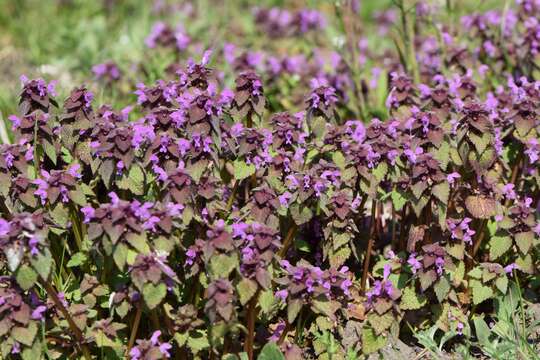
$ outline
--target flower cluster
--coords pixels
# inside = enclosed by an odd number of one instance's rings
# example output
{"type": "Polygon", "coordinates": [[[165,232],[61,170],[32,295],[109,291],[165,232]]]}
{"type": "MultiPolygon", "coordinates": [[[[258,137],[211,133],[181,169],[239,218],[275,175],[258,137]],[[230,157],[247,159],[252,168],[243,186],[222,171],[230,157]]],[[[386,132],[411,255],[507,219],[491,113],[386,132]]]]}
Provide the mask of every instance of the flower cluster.
{"type": "MultiPolygon", "coordinates": [[[[205,52],[197,32],[157,22],[146,40],[148,55],[175,61],[157,81],[152,61],[141,61],[135,76],[119,70],[125,64],[106,62],[92,67],[97,81],[121,97],[117,104],[102,105],[94,85],[74,88],[59,106],[54,83],[23,78],[19,113],[11,116],[13,144],[0,145],[0,269],[0,333],[2,358],[49,349],[52,355],[72,349],[74,357],[110,356],[136,359],[233,357],[245,351],[250,360],[274,341],[287,358],[346,357],[348,349],[374,352],[403,328],[469,331],[469,320],[491,312],[497,298],[507,296],[515,279],[531,294],[537,287],[540,234],[540,82],[538,78],[538,3],[524,0],[506,10],[467,15],[460,21],[470,34],[461,35],[435,15],[441,10],[422,3],[403,17],[414,16],[415,26],[394,39],[398,51],[371,47],[364,35],[373,29],[350,20],[359,5],[355,1],[335,3],[345,32],[329,47],[324,41],[325,15],[315,10],[255,9],[254,20],[257,30],[273,39],[261,51],[228,43],[205,52]],[[281,42],[303,42],[297,47],[275,45],[281,42]]],[[[374,30],[383,36],[399,16],[394,11],[377,13],[374,30]]]]}

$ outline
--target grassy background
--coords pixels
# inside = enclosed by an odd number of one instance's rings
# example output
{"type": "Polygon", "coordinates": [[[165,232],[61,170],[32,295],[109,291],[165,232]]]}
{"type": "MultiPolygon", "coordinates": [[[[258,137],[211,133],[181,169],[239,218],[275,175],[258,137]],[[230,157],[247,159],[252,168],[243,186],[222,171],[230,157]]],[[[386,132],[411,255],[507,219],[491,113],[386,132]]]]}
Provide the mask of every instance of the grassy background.
{"type": "MultiPolygon", "coordinates": [[[[190,35],[203,45],[219,47],[224,41],[230,41],[253,50],[264,49],[270,44],[254,30],[251,11],[254,6],[284,6],[289,8],[312,7],[322,10],[330,21],[327,35],[333,36],[339,33],[332,15],[334,0],[205,0],[192,1],[196,15],[188,18],[180,11],[159,14],[152,11],[154,1],[146,0],[0,0],[0,116],[4,118],[17,111],[17,98],[20,87],[19,77],[22,73],[30,77],[42,77],[48,80],[57,79],[59,98],[63,99],[72,87],[86,83],[98,96],[97,101],[117,102],[119,107],[135,98],[118,97],[113,94],[103,94],[97,85],[92,83],[91,66],[107,60],[115,60],[130,80],[121,90],[125,95],[132,91],[135,81],[152,82],[163,75],[165,69],[173,59],[165,54],[145,49],[144,40],[155,21],[162,20],[174,25],[182,22],[190,35]],[[144,74],[134,71],[134,65],[141,62],[152,70],[144,74]]],[[[460,15],[480,9],[501,8],[506,0],[451,0],[460,15]]],[[[391,6],[393,0],[361,0],[362,10],[359,21],[369,26],[373,21],[374,12],[391,6]]],[[[375,31],[369,33],[371,44],[378,46],[381,40],[375,31]]],[[[165,0],[165,3],[180,5],[187,2],[179,0],[165,0]]],[[[285,43],[281,45],[286,52],[291,43],[285,43]]],[[[445,5],[447,0],[430,0],[445,5]]]]}

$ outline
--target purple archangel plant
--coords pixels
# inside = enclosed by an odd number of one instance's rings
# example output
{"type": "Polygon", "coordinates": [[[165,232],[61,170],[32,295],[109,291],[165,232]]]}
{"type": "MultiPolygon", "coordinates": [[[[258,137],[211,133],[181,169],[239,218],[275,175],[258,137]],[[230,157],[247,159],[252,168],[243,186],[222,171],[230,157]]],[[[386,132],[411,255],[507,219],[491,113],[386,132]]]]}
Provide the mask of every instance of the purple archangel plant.
{"type": "Polygon", "coordinates": [[[374,31],[384,38],[399,15],[393,9],[375,14],[376,27],[350,20],[359,10],[359,3],[336,4],[336,14],[343,30],[330,47],[323,40],[331,15],[314,9],[258,8],[253,11],[254,29],[268,40],[264,49],[244,48],[239,40],[208,51],[194,30],[157,21],[145,41],[148,53],[134,77],[113,61],[95,65],[91,72],[108,89],[122,93],[131,83],[130,100],[104,106],[94,86],[77,86],[59,103],[54,81],[22,79],[18,113],[10,116],[13,143],[0,145],[0,349],[3,358],[40,358],[47,348],[50,356],[130,358],[135,359],[268,357],[267,352],[279,348],[287,360],[321,357],[346,357],[348,348],[372,354],[394,337],[407,341],[410,332],[435,327],[444,333],[470,334],[478,317],[491,316],[500,298],[509,294],[517,281],[530,301],[538,288],[540,241],[540,131],[539,30],[540,5],[535,0],[523,0],[506,9],[451,17],[455,23],[440,23],[438,8],[421,2],[410,12],[401,11],[402,34],[394,38],[395,49],[373,47],[364,33],[374,31]],[[161,80],[154,76],[152,56],[175,59],[161,80]],[[458,22],[467,33],[456,32],[458,22]]]}

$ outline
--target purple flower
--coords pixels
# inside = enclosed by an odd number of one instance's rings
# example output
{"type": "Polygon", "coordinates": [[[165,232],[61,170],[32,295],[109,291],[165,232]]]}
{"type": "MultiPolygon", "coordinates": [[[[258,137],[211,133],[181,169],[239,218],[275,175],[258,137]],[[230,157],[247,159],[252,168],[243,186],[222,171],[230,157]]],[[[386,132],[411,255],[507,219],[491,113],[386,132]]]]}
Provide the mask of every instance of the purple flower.
{"type": "Polygon", "coordinates": [[[225,59],[228,64],[232,64],[235,61],[236,57],[236,45],[235,45],[231,43],[224,43],[223,48],[223,54],[225,59]]]}
{"type": "Polygon", "coordinates": [[[44,316],[43,314],[47,309],[47,307],[43,305],[40,305],[32,311],[31,318],[35,320],[43,320],[44,316]]]}
{"type": "Polygon", "coordinates": [[[340,287],[344,293],[345,295],[350,296],[350,291],[349,289],[351,285],[352,287],[352,282],[350,279],[346,279],[341,283],[340,287]]]}
{"type": "Polygon", "coordinates": [[[281,301],[285,302],[288,296],[288,291],[285,289],[281,289],[283,290],[279,290],[275,293],[275,297],[281,299],[281,301]]]}
{"type": "Polygon", "coordinates": [[[158,179],[161,181],[166,181],[168,178],[168,176],[165,170],[157,165],[158,164],[154,164],[152,167],[152,170],[158,175],[158,179]]]}
{"type": "Polygon", "coordinates": [[[414,149],[406,149],[404,152],[408,159],[411,163],[415,164],[419,155],[423,154],[424,151],[422,147],[418,147],[413,150],[414,149]]]}
{"type": "Polygon", "coordinates": [[[159,346],[159,350],[164,357],[169,358],[170,358],[171,354],[170,356],[169,350],[172,349],[172,345],[171,345],[168,343],[161,343],[159,346]]]}
{"type": "Polygon", "coordinates": [[[445,262],[444,258],[442,257],[437,257],[435,261],[436,269],[437,273],[439,276],[443,274],[443,269],[445,262]]]}
{"type": "Polygon", "coordinates": [[[81,208],[81,212],[82,212],[84,216],[84,220],[83,221],[84,223],[88,223],[92,220],[95,215],[95,210],[93,207],[89,206],[86,206],[81,208]]]}
{"type": "Polygon", "coordinates": [[[77,179],[79,179],[81,178],[80,169],[81,168],[80,164],[76,163],[75,163],[68,168],[67,172],[72,176],[77,179]]]}
{"type": "Polygon", "coordinates": [[[282,334],[286,327],[286,325],[284,321],[280,321],[276,326],[274,331],[273,331],[271,336],[268,339],[269,342],[277,342],[280,338],[282,334]]]}
{"type": "Polygon", "coordinates": [[[504,267],[504,269],[505,273],[510,275],[511,277],[514,269],[519,269],[518,265],[516,263],[512,263],[504,267]]]}
{"type": "Polygon", "coordinates": [[[47,196],[47,191],[49,187],[48,183],[45,180],[41,179],[37,179],[32,182],[37,185],[38,185],[38,189],[34,192],[35,195],[40,197],[41,203],[43,205],[45,205],[48,195],[47,196]]]}
{"type": "Polygon", "coordinates": [[[114,192],[110,192],[108,195],[111,201],[111,204],[114,206],[118,205],[120,201],[120,200],[116,193],[114,192]]]}
{"type": "Polygon", "coordinates": [[[447,180],[450,185],[453,185],[456,179],[462,178],[460,174],[456,172],[453,172],[447,175],[447,180]]]}
{"type": "Polygon", "coordinates": [[[138,96],[137,101],[138,104],[140,105],[147,101],[148,99],[145,93],[146,87],[144,83],[139,83],[136,85],[137,89],[134,93],[134,94],[138,96]]]}
{"type": "Polygon", "coordinates": [[[156,230],[156,225],[161,221],[159,217],[155,216],[152,216],[146,220],[143,224],[143,229],[147,230],[151,230],[153,232],[157,231],[156,230]]]}
{"type": "Polygon", "coordinates": [[[30,252],[32,256],[34,256],[38,255],[39,252],[38,247],[37,247],[40,242],[40,240],[35,234],[31,236],[28,242],[28,244],[30,247],[30,252]]]}
{"type": "Polygon", "coordinates": [[[419,84],[418,87],[420,91],[421,97],[424,98],[428,98],[430,95],[431,97],[431,91],[430,87],[424,84],[419,84]]]}
{"type": "Polygon", "coordinates": [[[527,150],[525,150],[525,153],[529,158],[531,164],[535,164],[538,160],[540,157],[540,144],[536,138],[531,138],[527,143],[527,150]]]}
{"type": "Polygon", "coordinates": [[[290,206],[289,205],[289,201],[291,200],[292,196],[292,195],[290,192],[286,191],[286,192],[279,196],[278,198],[281,205],[281,206],[286,207],[290,206]]]}
{"type": "MultiPolygon", "coordinates": [[[[540,223],[538,223],[533,229],[533,230],[536,234],[536,235],[540,237],[540,223]]],[[[1,229],[0,231],[0,237],[1,235],[1,229]]]]}
{"type": "Polygon", "coordinates": [[[137,149],[144,143],[148,141],[151,142],[155,139],[156,135],[152,126],[141,123],[137,123],[133,125],[133,136],[131,141],[134,148],[137,149]]]}
{"type": "Polygon", "coordinates": [[[140,359],[141,355],[142,355],[141,352],[138,347],[133,347],[130,351],[129,355],[131,356],[131,360],[136,360],[140,359]]]}
{"type": "Polygon", "coordinates": [[[150,339],[150,342],[154,345],[158,345],[159,343],[159,337],[161,336],[161,332],[160,330],[156,330],[152,335],[150,339]]]}
{"type": "Polygon", "coordinates": [[[368,303],[372,303],[376,297],[384,296],[391,297],[394,292],[394,288],[392,282],[388,278],[391,273],[391,265],[387,263],[384,265],[383,272],[383,280],[381,281],[379,280],[375,281],[373,286],[370,291],[367,292],[366,295],[368,299],[368,303]]]}
{"type": "Polygon", "coordinates": [[[196,260],[197,255],[197,251],[192,247],[190,247],[186,252],[186,265],[193,265],[195,258],[196,260]]]}
{"type": "Polygon", "coordinates": [[[184,205],[176,203],[167,203],[166,208],[167,214],[172,217],[177,217],[181,215],[183,210],[185,207],[184,205]]]}
{"type": "Polygon", "coordinates": [[[508,199],[514,200],[517,196],[515,190],[514,192],[515,185],[511,183],[507,183],[509,184],[505,184],[502,189],[502,194],[508,199]]]}
{"type": "Polygon", "coordinates": [[[457,325],[457,333],[460,335],[464,334],[463,333],[464,324],[460,322],[458,322],[457,325]]]}
{"type": "Polygon", "coordinates": [[[12,123],[12,129],[14,130],[18,129],[21,125],[21,119],[15,115],[12,115],[8,116],[8,118],[12,123]]]}
{"type": "Polygon", "coordinates": [[[0,237],[4,236],[8,234],[10,230],[10,224],[7,220],[0,218],[0,237]]]}
{"type": "Polygon", "coordinates": [[[416,274],[417,271],[421,269],[422,269],[422,265],[418,259],[416,257],[416,253],[411,253],[407,261],[407,263],[411,266],[411,270],[413,274],[416,274]]]}
{"type": "Polygon", "coordinates": [[[242,223],[233,223],[231,227],[232,227],[233,237],[238,238],[245,239],[247,235],[246,231],[249,227],[249,224],[241,222],[242,223]]]}

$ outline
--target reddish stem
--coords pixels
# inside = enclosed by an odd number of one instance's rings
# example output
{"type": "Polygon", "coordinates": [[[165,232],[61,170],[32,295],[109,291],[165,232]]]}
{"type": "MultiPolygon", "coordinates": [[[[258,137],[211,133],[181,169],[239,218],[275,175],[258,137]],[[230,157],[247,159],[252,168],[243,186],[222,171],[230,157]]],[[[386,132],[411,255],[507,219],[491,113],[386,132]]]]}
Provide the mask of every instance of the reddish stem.
{"type": "Polygon", "coordinates": [[[372,250],[376,234],[378,225],[377,204],[375,201],[372,205],[371,218],[370,229],[370,233],[364,261],[363,270],[361,281],[361,291],[363,294],[365,293],[367,278],[369,270],[370,260],[372,250]]]}

